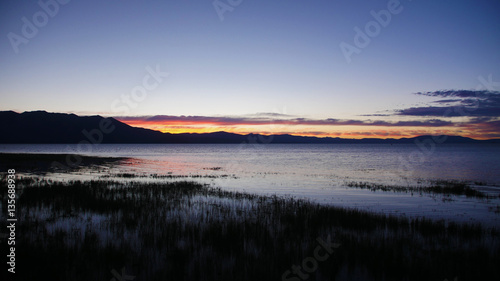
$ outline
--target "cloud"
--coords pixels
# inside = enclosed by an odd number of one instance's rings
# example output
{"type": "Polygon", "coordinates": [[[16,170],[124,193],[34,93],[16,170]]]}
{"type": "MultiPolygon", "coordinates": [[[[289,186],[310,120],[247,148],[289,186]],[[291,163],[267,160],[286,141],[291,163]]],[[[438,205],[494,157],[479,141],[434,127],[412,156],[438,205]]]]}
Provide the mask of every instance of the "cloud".
{"type": "Polygon", "coordinates": [[[147,128],[172,133],[195,132],[199,133],[208,132],[223,131],[244,134],[252,133],[275,134],[286,134],[323,137],[376,137],[386,138],[409,137],[420,135],[433,134],[461,135],[476,138],[500,138],[500,120],[495,117],[482,116],[469,118],[460,122],[435,119],[400,121],[366,120],[338,119],[331,118],[325,119],[293,118],[288,119],[267,117],[231,116],[185,116],[157,115],[155,116],[123,116],[114,118],[132,126],[147,128]]]}
{"type": "Polygon", "coordinates": [[[259,113],[247,115],[249,116],[266,117],[286,117],[284,118],[291,117],[295,117],[292,115],[287,114],[272,112],[261,112],[259,113]]]}
{"type": "Polygon", "coordinates": [[[134,124],[150,125],[157,124],[173,126],[190,126],[194,125],[209,126],[233,126],[266,125],[283,125],[294,126],[298,125],[317,126],[374,126],[397,127],[434,127],[453,126],[452,122],[437,119],[418,121],[402,121],[392,122],[376,120],[377,121],[367,120],[332,119],[334,118],[323,119],[293,118],[288,119],[265,117],[221,117],[199,116],[187,116],[158,115],[154,116],[129,116],[115,117],[116,119],[131,125],[134,124]]]}
{"type": "Polygon", "coordinates": [[[436,97],[456,97],[465,98],[476,97],[474,98],[480,97],[484,97],[482,98],[492,95],[497,95],[500,93],[495,91],[479,90],[442,90],[440,91],[420,92],[414,93],[417,95],[422,95],[436,97]]]}
{"type": "Polygon", "coordinates": [[[435,101],[432,103],[453,103],[463,101],[460,99],[446,99],[442,100],[435,101]]]}
{"type": "Polygon", "coordinates": [[[399,110],[397,111],[396,115],[415,116],[425,116],[430,117],[434,116],[447,117],[500,117],[500,92],[496,91],[476,90],[449,90],[445,91],[421,92],[415,94],[433,97],[437,97],[446,98],[432,102],[435,103],[456,103],[452,106],[435,106],[415,107],[399,110]]]}
{"type": "Polygon", "coordinates": [[[461,126],[464,130],[473,132],[475,137],[476,136],[483,138],[500,138],[500,120],[490,120],[490,118],[475,118],[470,121],[466,123],[461,126]]]}
{"type": "Polygon", "coordinates": [[[359,115],[357,116],[372,117],[381,117],[392,116],[392,114],[361,114],[363,115],[359,115]]]}
{"type": "Polygon", "coordinates": [[[333,118],[315,119],[273,112],[264,112],[234,116],[202,116],[192,115],[119,116],[114,118],[132,126],[148,128],[165,132],[199,132],[222,131],[241,133],[259,132],[264,133],[277,133],[312,136],[375,137],[407,137],[428,134],[440,134],[459,135],[480,138],[500,138],[500,92],[481,90],[445,90],[447,91],[420,92],[415,94],[434,98],[427,106],[406,108],[388,114],[385,111],[363,117],[376,119],[339,119],[333,118]],[[405,116],[403,120],[393,119],[405,116]],[[466,117],[453,119],[449,117],[466,117]],[[393,117],[389,120],[383,117],[393,117]]]}

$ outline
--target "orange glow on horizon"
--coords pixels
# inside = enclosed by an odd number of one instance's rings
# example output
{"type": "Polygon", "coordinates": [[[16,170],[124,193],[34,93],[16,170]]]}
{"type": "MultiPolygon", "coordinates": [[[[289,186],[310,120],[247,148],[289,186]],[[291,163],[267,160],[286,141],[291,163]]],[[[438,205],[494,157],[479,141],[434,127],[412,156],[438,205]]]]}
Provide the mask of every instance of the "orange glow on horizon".
{"type": "Polygon", "coordinates": [[[287,134],[296,136],[323,137],[360,139],[365,138],[376,138],[383,139],[392,138],[396,139],[405,138],[409,138],[424,135],[456,135],[478,139],[489,139],[480,129],[466,126],[460,127],[451,126],[443,127],[396,127],[360,125],[334,125],[328,126],[322,125],[313,125],[265,124],[251,125],[253,124],[218,124],[217,122],[205,121],[155,121],[133,120],[121,120],[117,118],[121,122],[134,127],[139,127],[159,131],[165,133],[177,134],[186,133],[204,133],[225,132],[243,135],[252,134],[273,135],[280,135],[287,134]]]}

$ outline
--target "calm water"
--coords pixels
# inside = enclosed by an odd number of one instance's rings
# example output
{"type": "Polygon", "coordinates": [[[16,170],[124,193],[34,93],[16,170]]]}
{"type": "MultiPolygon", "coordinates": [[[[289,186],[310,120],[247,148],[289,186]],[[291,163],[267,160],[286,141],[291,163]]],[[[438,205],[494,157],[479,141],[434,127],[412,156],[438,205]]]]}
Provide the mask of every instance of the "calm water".
{"type": "MultiPolygon", "coordinates": [[[[400,213],[412,216],[424,216],[465,221],[479,221],[496,226],[500,226],[500,214],[494,211],[500,204],[498,199],[479,199],[456,196],[446,198],[442,195],[401,193],[363,190],[346,187],[349,182],[364,182],[402,186],[425,186],[436,180],[457,180],[470,182],[473,187],[497,195],[500,191],[500,145],[441,145],[430,151],[422,151],[415,145],[375,145],[345,144],[341,145],[283,144],[194,144],[190,145],[174,144],[110,144],[81,147],[74,145],[0,145],[0,152],[63,153],[73,153],[100,156],[131,157],[127,161],[96,173],[89,174],[49,175],[58,178],[98,177],[106,174],[133,173],[139,175],[166,174],[191,176],[193,180],[205,182],[227,189],[267,194],[277,194],[310,199],[323,203],[391,213],[400,213]]],[[[137,180],[154,180],[147,177],[137,180]]]]}

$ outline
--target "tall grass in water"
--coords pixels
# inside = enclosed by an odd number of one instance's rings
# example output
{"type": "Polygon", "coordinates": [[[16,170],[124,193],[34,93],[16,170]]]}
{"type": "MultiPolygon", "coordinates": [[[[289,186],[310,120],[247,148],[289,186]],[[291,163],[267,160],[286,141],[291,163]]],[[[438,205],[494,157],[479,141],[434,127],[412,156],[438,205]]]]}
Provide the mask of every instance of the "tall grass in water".
{"type": "Polygon", "coordinates": [[[470,185],[465,182],[455,181],[442,181],[433,181],[429,186],[406,186],[388,185],[365,182],[348,182],[344,184],[348,187],[364,189],[368,189],[372,191],[398,192],[411,193],[428,193],[450,195],[463,195],[467,197],[482,198],[499,198],[500,194],[490,195],[472,188],[470,185]]]}
{"type": "MultiPolygon", "coordinates": [[[[329,235],[332,241],[341,244],[327,260],[318,263],[318,269],[309,275],[309,280],[445,280],[458,276],[459,280],[482,279],[500,274],[500,247],[498,230],[485,229],[478,225],[447,224],[426,219],[409,219],[321,205],[302,200],[231,192],[190,182],[179,182],[166,184],[129,182],[97,181],[44,184],[25,181],[26,185],[17,205],[18,224],[16,249],[18,277],[25,280],[47,276],[54,280],[109,280],[114,277],[111,273],[112,268],[120,272],[125,266],[127,274],[136,276],[134,280],[281,280],[283,273],[313,254],[318,245],[317,238],[326,240],[329,235]]],[[[4,203],[6,194],[1,196],[4,203]]],[[[292,274],[287,278],[298,277],[292,274]]]]}

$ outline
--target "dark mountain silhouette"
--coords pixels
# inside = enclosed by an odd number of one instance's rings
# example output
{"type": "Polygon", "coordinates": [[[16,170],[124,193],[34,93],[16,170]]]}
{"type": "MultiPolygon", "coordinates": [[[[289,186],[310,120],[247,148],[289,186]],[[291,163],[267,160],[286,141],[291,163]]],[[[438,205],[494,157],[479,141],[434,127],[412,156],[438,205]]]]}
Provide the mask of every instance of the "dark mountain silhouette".
{"type": "MultiPolygon", "coordinates": [[[[277,135],[267,136],[255,134],[242,135],[224,132],[220,132],[201,134],[178,134],[162,133],[157,131],[129,126],[113,118],[106,118],[99,116],[78,116],[74,114],[52,113],[41,111],[18,113],[11,111],[0,111],[0,127],[2,131],[0,135],[0,143],[16,143],[20,144],[33,143],[80,143],[84,142],[93,143],[245,143],[336,143],[340,144],[347,143],[386,144],[413,143],[417,140],[429,140],[432,136],[422,136],[414,138],[390,139],[379,139],[375,138],[359,139],[327,138],[308,137],[287,135],[277,135]]],[[[481,141],[459,136],[448,136],[445,143],[500,143],[500,139],[481,141]]]]}

